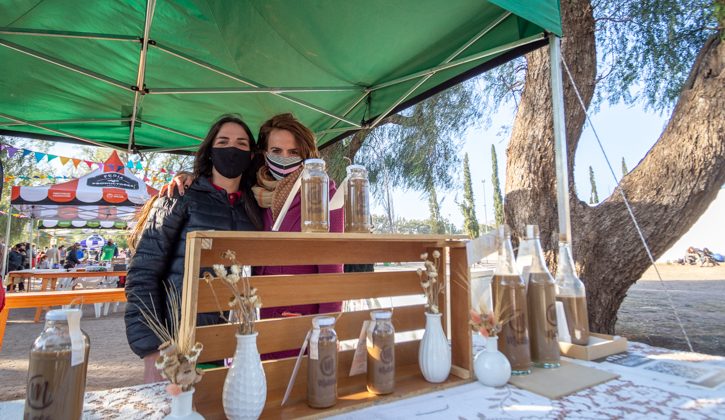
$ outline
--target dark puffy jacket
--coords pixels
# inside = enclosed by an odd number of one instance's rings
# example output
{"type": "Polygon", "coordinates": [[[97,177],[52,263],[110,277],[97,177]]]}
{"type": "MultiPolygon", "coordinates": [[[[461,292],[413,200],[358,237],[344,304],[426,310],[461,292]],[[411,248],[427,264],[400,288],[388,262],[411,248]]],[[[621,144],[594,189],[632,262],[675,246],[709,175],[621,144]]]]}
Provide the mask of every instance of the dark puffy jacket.
{"type": "Polygon", "coordinates": [[[21,270],[23,266],[24,255],[12,248],[9,254],[8,265],[8,271],[12,271],[21,270]]]}
{"type": "MultiPolygon", "coordinates": [[[[229,202],[226,192],[216,190],[207,178],[201,177],[193,182],[184,195],[173,198],[158,198],[149,214],[145,227],[130,263],[126,281],[126,294],[128,302],[125,314],[126,332],[130,348],[141,358],[156,351],[161,342],[146,325],[139,306],[149,313],[154,307],[159,320],[165,321],[170,319],[165,290],[177,290],[179,294],[183,289],[184,260],[187,232],[203,230],[236,231],[262,230],[261,212],[250,190],[244,191],[242,198],[232,206],[229,202]]],[[[217,314],[199,314],[196,325],[205,325],[221,322],[217,314]]]]}

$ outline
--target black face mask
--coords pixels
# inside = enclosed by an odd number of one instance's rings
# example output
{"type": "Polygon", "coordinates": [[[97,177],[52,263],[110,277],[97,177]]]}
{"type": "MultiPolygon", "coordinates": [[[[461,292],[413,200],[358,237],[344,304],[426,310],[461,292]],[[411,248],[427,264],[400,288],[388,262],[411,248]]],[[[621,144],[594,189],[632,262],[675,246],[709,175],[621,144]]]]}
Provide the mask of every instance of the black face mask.
{"type": "Polygon", "coordinates": [[[235,147],[213,147],[211,150],[211,158],[213,167],[223,176],[230,179],[239,177],[248,167],[252,160],[251,151],[245,151],[235,147]]]}

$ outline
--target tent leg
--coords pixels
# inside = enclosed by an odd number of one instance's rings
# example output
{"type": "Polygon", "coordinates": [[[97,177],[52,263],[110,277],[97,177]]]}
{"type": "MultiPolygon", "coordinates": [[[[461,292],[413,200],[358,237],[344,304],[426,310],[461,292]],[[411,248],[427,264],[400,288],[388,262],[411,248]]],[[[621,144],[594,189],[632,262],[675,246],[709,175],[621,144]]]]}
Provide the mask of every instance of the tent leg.
{"type": "Polygon", "coordinates": [[[5,240],[5,247],[3,255],[3,268],[2,270],[3,278],[5,277],[8,271],[8,261],[10,246],[10,236],[12,215],[11,214],[11,209],[9,209],[7,214],[8,218],[6,225],[5,240]]]}
{"type": "Polygon", "coordinates": [[[566,133],[561,65],[561,39],[554,35],[549,35],[549,42],[551,85],[554,134],[555,156],[557,187],[557,202],[559,225],[559,241],[565,241],[571,245],[571,232],[568,171],[566,133]]]}

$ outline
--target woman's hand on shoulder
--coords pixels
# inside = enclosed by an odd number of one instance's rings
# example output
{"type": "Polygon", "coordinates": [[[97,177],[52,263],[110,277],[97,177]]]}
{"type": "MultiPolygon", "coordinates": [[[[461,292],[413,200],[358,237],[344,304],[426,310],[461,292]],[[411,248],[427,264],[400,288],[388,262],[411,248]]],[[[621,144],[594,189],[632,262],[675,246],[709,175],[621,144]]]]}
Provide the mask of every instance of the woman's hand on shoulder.
{"type": "Polygon", "coordinates": [[[179,195],[183,196],[187,188],[191,185],[194,180],[193,174],[185,171],[181,171],[167,184],[163,186],[160,190],[158,194],[159,197],[164,197],[173,198],[177,190],[179,195]]]}

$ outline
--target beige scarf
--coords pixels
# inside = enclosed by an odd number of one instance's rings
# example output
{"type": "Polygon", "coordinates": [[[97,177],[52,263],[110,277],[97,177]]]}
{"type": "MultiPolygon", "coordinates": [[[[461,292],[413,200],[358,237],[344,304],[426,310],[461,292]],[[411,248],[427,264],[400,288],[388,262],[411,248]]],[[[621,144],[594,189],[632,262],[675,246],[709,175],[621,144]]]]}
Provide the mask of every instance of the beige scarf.
{"type": "Polygon", "coordinates": [[[265,164],[257,171],[257,184],[252,187],[253,193],[258,204],[262,208],[271,208],[272,212],[273,221],[276,220],[284,204],[303,168],[301,167],[284,178],[279,181],[273,178],[265,164]]]}

